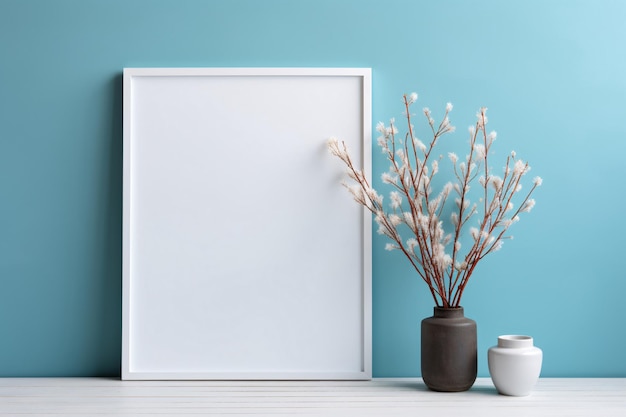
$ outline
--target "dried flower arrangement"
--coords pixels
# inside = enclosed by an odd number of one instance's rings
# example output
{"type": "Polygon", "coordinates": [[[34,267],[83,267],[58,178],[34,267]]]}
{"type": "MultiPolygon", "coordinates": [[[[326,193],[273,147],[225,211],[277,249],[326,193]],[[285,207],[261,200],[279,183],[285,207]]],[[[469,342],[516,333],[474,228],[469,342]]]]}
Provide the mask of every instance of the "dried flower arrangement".
{"type": "Polygon", "coordinates": [[[531,188],[516,207],[512,200],[522,189],[521,179],[530,171],[530,166],[512,152],[507,156],[502,176],[494,175],[488,161],[492,145],[497,136],[495,132],[487,133],[486,108],[480,108],[475,125],[470,127],[469,152],[462,162],[452,151],[448,156],[453,166],[453,180],[444,184],[440,192],[436,193],[432,190],[442,157],[435,154],[435,147],[442,136],[455,130],[448,118],[453,106],[448,102],[442,121],[437,125],[428,108],[422,109],[432,132],[432,139],[428,145],[419,140],[412,124],[411,106],[417,101],[417,93],[403,96],[407,126],[406,135],[400,135],[393,118],[387,127],[381,122],[376,126],[379,133],[378,144],[390,163],[390,169],[382,175],[382,182],[391,187],[389,207],[383,205],[383,197],[369,184],[363,171],[355,166],[344,142],[333,138],[329,139],[328,146],[331,153],[343,161],[352,184],[344,183],[356,201],[372,213],[378,226],[378,233],[386,236],[393,242],[386,245],[386,250],[400,250],[428,286],[437,306],[447,308],[459,307],[464,290],[479,261],[488,254],[500,249],[504,239],[511,238],[506,232],[512,224],[518,221],[521,213],[530,211],[536,202],[530,196],[542,182],[541,177],[535,177],[531,188]],[[477,181],[481,188],[478,194],[470,193],[471,186],[477,181]],[[449,219],[446,223],[450,232],[445,232],[444,217],[449,219]],[[469,225],[469,238],[462,235],[469,225]],[[455,204],[446,204],[452,196],[455,204]],[[478,200],[472,204],[470,197],[478,200]],[[406,240],[405,234],[412,236],[406,240]]]}

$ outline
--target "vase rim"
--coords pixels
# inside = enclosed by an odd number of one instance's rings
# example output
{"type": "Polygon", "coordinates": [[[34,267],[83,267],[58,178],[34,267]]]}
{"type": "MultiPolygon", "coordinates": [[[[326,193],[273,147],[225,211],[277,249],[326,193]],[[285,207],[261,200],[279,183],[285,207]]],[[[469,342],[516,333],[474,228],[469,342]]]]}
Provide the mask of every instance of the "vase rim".
{"type": "Polygon", "coordinates": [[[498,336],[498,346],[503,347],[533,347],[533,337],[526,335],[515,335],[511,334],[509,335],[504,335],[498,336]]]}
{"type": "Polygon", "coordinates": [[[453,318],[464,317],[464,308],[460,306],[458,307],[445,307],[435,306],[433,312],[434,317],[444,317],[453,318]]]}
{"type": "Polygon", "coordinates": [[[510,334],[512,335],[500,335],[499,337],[508,339],[513,340],[525,340],[532,339],[532,337],[527,335],[516,335],[510,334]]]}

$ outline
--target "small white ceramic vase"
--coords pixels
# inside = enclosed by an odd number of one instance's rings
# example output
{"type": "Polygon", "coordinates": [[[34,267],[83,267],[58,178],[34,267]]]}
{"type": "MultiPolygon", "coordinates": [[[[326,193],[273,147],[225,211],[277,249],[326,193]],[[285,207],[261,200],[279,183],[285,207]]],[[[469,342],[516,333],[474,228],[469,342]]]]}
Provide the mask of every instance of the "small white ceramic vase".
{"type": "Polygon", "coordinates": [[[533,345],[533,338],[529,336],[519,335],[504,335],[498,337],[498,345],[488,349],[488,365],[490,374],[493,382],[499,394],[514,396],[525,396],[529,395],[540,375],[542,363],[542,351],[533,345]]]}

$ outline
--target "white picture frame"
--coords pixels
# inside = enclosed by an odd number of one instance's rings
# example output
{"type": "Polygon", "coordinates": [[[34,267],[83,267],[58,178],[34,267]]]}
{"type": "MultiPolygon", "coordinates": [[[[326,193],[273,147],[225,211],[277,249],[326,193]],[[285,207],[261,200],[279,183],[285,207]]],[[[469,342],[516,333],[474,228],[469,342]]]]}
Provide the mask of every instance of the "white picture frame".
{"type": "Polygon", "coordinates": [[[358,380],[371,379],[371,216],[340,186],[345,168],[327,151],[326,142],[331,135],[344,139],[367,172],[371,172],[371,70],[367,68],[125,68],[124,72],[123,279],[122,380],[263,379],[358,380]]]}

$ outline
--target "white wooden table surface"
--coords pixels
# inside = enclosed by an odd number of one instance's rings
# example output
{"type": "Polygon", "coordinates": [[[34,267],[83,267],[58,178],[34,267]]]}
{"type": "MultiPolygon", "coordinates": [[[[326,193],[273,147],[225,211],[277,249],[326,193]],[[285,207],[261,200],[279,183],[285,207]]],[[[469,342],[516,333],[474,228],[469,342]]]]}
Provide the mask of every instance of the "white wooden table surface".
{"type": "Polygon", "coordinates": [[[489,378],[479,378],[471,390],[463,393],[438,393],[427,390],[420,379],[376,379],[369,381],[123,381],[115,379],[95,378],[0,378],[0,416],[117,416],[262,415],[317,415],[350,416],[354,415],[397,416],[481,416],[534,416],[596,416],[600,417],[626,416],[626,378],[604,379],[541,379],[529,397],[509,397],[498,395],[489,378]]]}

